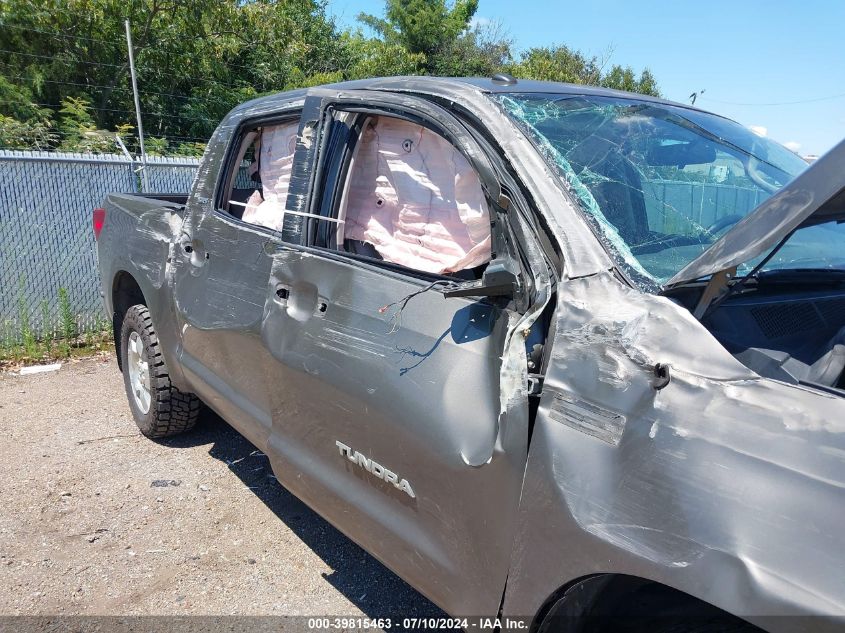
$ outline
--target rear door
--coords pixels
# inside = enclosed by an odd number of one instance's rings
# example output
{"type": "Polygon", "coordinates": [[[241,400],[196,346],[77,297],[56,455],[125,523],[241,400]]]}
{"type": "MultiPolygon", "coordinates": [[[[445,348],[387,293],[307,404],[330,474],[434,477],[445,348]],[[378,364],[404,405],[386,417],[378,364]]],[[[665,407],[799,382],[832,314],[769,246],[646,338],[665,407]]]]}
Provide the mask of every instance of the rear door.
{"type": "Polygon", "coordinates": [[[279,227],[268,221],[246,213],[248,206],[252,212],[258,205],[248,203],[255,196],[271,197],[259,178],[271,165],[261,164],[258,140],[262,133],[289,124],[298,126],[302,101],[252,116],[238,116],[216,133],[203,160],[204,171],[214,176],[206,180],[200,174],[186,209],[188,220],[174,249],[175,303],[181,329],[180,362],[193,391],[254,443],[262,448],[266,445],[271,420],[265,369],[272,360],[260,339],[267,284],[271,271],[273,246],[279,238],[279,227]]]}
{"type": "MultiPolygon", "coordinates": [[[[262,331],[264,345],[275,361],[269,376],[272,423],[269,450],[276,474],[283,484],[451,615],[496,615],[505,584],[527,447],[527,401],[516,398],[506,405],[501,386],[502,358],[513,323],[519,317],[512,300],[443,296],[449,278],[430,275],[368,255],[346,251],[331,238],[338,226],[337,209],[348,181],[358,176],[350,168],[351,139],[358,138],[362,116],[387,116],[422,124],[441,135],[466,158],[485,189],[494,225],[494,251],[504,238],[502,196],[488,158],[460,122],[443,109],[421,99],[361,92],[312,92],[307,100],[294,173],[310,173],[307,195],[290,194],[285,236],[274,252],[262,331]]],[[[416,138],[407,138],[404,151],[413,153],[416,138]]],[[[403,160],[400,151],[391,160],[403,160]]]]}

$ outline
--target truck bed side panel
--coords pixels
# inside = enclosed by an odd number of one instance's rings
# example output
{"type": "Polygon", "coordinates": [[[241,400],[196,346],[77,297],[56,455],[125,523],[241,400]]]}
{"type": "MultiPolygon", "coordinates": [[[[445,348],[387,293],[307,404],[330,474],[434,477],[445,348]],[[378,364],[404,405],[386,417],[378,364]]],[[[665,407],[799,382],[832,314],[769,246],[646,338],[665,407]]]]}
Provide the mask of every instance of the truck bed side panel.
{"type": "Polygon", "coordinates": [[[106,220],[98,241],[98,257],[105,308],[109,319],[114,316],[113,293],[115,281],[122,271],[131,275],[140,288],[152,317],[172,379],[177,387],[184,388],[185,384],[178,364],[179,330],[173,307],[171,266],[172,250],[177,244],[181,231],[183,207],[177,203],[149,197],[124,194],[111,194],[105,200],[106,220]]]}

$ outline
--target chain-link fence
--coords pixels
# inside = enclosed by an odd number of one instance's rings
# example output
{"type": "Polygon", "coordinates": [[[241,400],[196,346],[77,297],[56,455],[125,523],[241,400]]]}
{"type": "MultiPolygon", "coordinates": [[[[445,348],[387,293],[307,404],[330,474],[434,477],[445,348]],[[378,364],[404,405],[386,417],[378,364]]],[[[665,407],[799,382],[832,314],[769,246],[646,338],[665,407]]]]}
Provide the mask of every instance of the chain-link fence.
{"type": "MultiPolygon", "coordinates": [[[[100,205],[109,192],[141,192],[140,164],[122,155],[94,155],[0,150],[0,347],[21,344],[25,336],[52,336],[70,328],[82,332],[101,327],[102,313],[91,223],[92,209],[100,205]]],[[[722,209],[752,208],[761,201],[759,192],[712,184],[663,182],[652,182],[646,202],[651,230],[669,231],[666,210],[676,207],[698,209],[697,220],[707,226],[718,218],[722,209]]],[[[173,193],[189,191],[199,163],[199,159],[150,157],[146,166],[149,191],[173,193]]]]}
{"type": "Polygon", "coordinates": [[[717,183],[685,182],[666,180],[643,181],[643,192],[648,218],[649,230],[665,234],[682,233],[687,229],[690,223],[706,228],[727,215],[739,214],[743,215],[760,204],[766,196],[760,189],[735,186],[717,183]]]}
{"type": "MultiPolygon", "coordinates": [[[[101,327],[103,319],[92,228],[92,209],[101,205],[109,192],[133,193],[142,191],[138,162],[121,155],[94,155],[46,152],[25,152],[0,150],[0,347],[24,343],[24,336],[52,336],[68,329],[83,332],[101,327]]],[[[186,192],[190,189],[199,161],[191,158],[148,157],[146,170],[150,191],[169,192],[186,192]]]]}

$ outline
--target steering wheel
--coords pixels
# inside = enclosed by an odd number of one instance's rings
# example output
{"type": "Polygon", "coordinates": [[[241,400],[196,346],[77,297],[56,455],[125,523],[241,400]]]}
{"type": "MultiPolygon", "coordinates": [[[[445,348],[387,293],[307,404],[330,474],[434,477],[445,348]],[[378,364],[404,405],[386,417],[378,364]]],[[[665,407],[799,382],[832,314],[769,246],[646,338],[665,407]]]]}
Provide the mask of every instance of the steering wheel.
{"type": "Polygon", "coordinates": [[[744,216],[737,214],[732,214],[718,219],[709,226],[706,230],[707,233],[715,237],[718,233],[742,220],[744,216]]]}

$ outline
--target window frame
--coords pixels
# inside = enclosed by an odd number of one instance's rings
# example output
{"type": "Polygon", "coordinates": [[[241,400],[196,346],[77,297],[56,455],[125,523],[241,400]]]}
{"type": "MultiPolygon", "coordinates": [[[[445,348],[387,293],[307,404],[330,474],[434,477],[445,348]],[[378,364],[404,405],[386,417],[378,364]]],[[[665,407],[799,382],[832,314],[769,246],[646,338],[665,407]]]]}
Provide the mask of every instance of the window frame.
{"type": "Polygon", "coordinates": [[[237,170],[241,166],[235,166],[242,142],[246,136],[257,128],[295,122],[301,130],[303,106],[299,104],[293,108],[243,120],[237,126],[227,145],[221,165],[215,188],[212,207],[214,215],[226,221],[232,222],[241,227],[246,227],[275,236],[280,236],[282,232],[263,225],[248,222],[232,214],[223,208],[222,204],[224,197],[229,196],[234,188],[237,170]]]}
{"type": "Polygon", "coordinates": [[[234,157],[245,134],[252,128],[297,120],[299,125],[297,143],[298,150],[305,127],[312,127],[316,152],[298,162],[294,156],[293,175],[299,170],[310,172],[307,193],[297,192],[305,198],[305,206],[295,215],[305,216],[300,236],[313,243],[306,222],[320,214],[325,173],[326,121],[334,111],[353,111],[359,114],[391,116],[415,122],[426,127],[444,138],[463,155],[478,174],[489,206],[493,253],[500,258],[510,258],[517,266],[525,284],[516,305],[526,304],[533,284],[531,273],[514,233],[519,222],[514,223],[507,217],[513,213],[522,213],[532,207],[520,192],[522,187],[518,181],[515,187],[507,164],[498,164],[504,158],[486,136],[486,131],[475,127],[482,124],[451,113],[436,99],[428,99],[420,95],[401,95],[372,91],[329,91],[317,88],[309,90],[304,99],[276,110],[245,118],[236,124],[236,130],[228,141],[211,199],[214,216],[240,230],[247,229],[267,235],[272,241],[276,252],[291,250],[305,252],[349,266],[364,268],[392,278],[414,282],[418,284],[439,281],[451,282],[456,287],[477,283],[445,275],[415,270],[404,266],[348,252],[285,239],[281,231],[243,221],[219,207],[225,180],[230,175],[234,157]],[[441,110],[445,119],[456,131],[450,131],[435,115],[440,115],[441,110]],[[468,152],[464,142],[472,144],[468,152]]]}
{"type": "MultiPolygon", "coordinates": [[[[461,143],[443,127],[419,113],[396,107],[361,105],[360,101],[337,99],[326,108],[319,124],[322,131],[320,155],[317,160],[317,171],[314,175],[309,205],[310,214],[337,219],[341,205],[344,201],[349,172],[356,148],[360,142],[367,120],[372,117],[382,116],[395,118],[422,126],[443,138],[462,155],[479,178],[488,207],[491,223],[491,240],[495,246],[498,224],[495,220],[497,203],[483,185],[483,177],[461,143]],[[355,119],[349,128],[357,131],[353,144],[344,143],[340,155],[325,152],[331,148],[331,135],[335,133],[333,129],[336,124],[343,124],[336,119],[338,113],[355,114],[355,119]],[[323,213],[328,206],[330,214],[323,213]],[[337,160],[343,161],[340,165],[335,164],[337,160]]],[[[306,247],[320,253],[331,253],[340,258],[372,266],[429,282],[441,280],[461,284],[469,281],[449,274],[433,273],[316,243],[320,232],[317,223],[328,221],[313,217],[307,217],[303,232],[306,236],[306,247]]]]}

